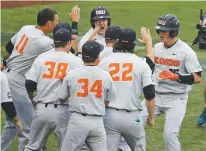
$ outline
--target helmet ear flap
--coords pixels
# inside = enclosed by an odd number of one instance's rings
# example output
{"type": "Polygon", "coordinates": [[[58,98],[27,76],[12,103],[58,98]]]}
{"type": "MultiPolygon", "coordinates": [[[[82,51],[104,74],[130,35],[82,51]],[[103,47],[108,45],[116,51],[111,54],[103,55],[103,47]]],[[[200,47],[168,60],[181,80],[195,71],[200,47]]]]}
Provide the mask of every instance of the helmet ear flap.
{"type": "Polygon", "coordinates": [[[95,26],[95,25],[93,20],[90,20],[91,25],[94,30],[95,26]]]}
{"type": "Polygon", "coordinates": [[[178,34],[178,30],[176,31],[171,31],[170,30],[169,35],[171,38],[175,38],[178,34]]]}
{"type": "Polygon", "coordinates": [[[156,29],[156,32],[159,36],[159,29],[156,29]]]}

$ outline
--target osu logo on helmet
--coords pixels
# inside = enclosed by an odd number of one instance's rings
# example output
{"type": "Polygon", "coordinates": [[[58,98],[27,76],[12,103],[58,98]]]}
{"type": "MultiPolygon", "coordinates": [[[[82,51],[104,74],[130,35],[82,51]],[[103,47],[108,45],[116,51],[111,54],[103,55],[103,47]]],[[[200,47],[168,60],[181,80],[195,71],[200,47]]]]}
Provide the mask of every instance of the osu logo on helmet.
{"type": "Polygon", "coordinates": [[[105,14],[105,10],[96,10],[96,15],[103,14],[105,14]]]}
{"type": "Polygon", "coordinates": [[[167,24],[165,23],[167,22],[163,20],[159,20],[158,23],[158,24],[163,25],[167,24]]]}

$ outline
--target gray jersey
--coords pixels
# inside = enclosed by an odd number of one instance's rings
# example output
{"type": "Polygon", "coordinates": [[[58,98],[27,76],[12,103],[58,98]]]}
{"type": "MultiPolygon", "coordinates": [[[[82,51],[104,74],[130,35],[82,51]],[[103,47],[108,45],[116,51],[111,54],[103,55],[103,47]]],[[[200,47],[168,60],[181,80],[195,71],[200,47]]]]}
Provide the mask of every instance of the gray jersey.
{"type": "Polygon", "coordinates": [[[22,75],[24,75],[30,68],[33,62],[37,56],[44,52],[49,50],[53,48],[53,40],[51,39],[47,36],[40,30],[38,29],[34,26],[29,26],[29,25],[21,28],[19,32],[15,35],[13,36],[11,40],[12,44],[14,44],[14,48],[10,57],[8,58],[7,63],[8,68],[22,75]]]}
{"type": "Polygon", "coordinates": [[[12,102],[12,99],[8,83],[8,80],[6,76],[3,72],[0,71],[0,76],[1,88],[0,86],[1,98],[0,103],[8,102],[12,102]]]}
{"type": "Polygon", "coordinates": [[[83,67],[70,71],[65,78],[62,84],[62,86],[59,94],[59,98],[64,99],[70,97],[70,101],[69,104],[71,108],[71,111],[74,111],[79,113],[83,113],[91,115],[104,115],[105,113],[105,106],[104,101],[113,101],[115,98],[115,90],[114,85],[112,81],[112,79],[108,73],[101,69],[95,66],[83,66],[83,67]]]}
{"type": "Polygon", "coordinates": [[[73,54],[50,50],[52,51],[41,54],[39,57],[37,57],[33,64],[31,68],[26,75],[26,79],[31,80],[37,83],[37,94],[35,98],[34,97],[34,101],[44,103],[54,103],[57,99],[57,93],[58,93],[61,86],[62,80],[68,71],[79,67],[82,66],[83,62],[75,56],[73,54]]]}
{"type": "Polygon", "coordinates": [[[180,40],[178,40],[172,47],[167,49],[165,48],[163,43],[161,42],[155,45],[154,48],[154,53],[155,57],[154,61],[156,65],[155,70],[153,75],[153,79],[155,83],[155,88],[156,92],[163,93],[187,93],[190,89],[188,85],[186,84],[182,84],[176,81],[166,80],[161,80],[159,77],[159,73],[164,70],[168,71],[168,70],[174,73],[178,73],[182,75],[187,74],[189,74],[193,72],[198,72],[202,71],[201,67],[198,61],[197,57],[195,53],[187,44],[180,40]]]}
{"type": "Polygon", "coordinates": [[[143,88],[144,87],[153,84],[151,77],[151,71],[148,65],[142,59],[138,57],[134,54],[126,53],[114,53],[102,60],[101,61],[98,66],[103,69],[109,72],[113,79],[117,91],[115,93],[116,95],[116,99],[109,104],[110,107],[118,109],[134,110],[141,109],[141,96],[143,88]]]}

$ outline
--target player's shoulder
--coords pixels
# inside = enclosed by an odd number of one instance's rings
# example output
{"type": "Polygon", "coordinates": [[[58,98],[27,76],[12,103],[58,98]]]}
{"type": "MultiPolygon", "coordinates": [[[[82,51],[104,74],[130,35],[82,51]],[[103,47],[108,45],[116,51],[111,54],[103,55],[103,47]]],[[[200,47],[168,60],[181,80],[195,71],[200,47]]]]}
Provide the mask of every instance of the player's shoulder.
{"type": "Polygon", "coordinates": [[[35,29],[35,25],[27,25],[23,26],[20,30],[21,31],[29,31],[35,29]]]}
{"type": "Polygon", "coordinates": [[[163,42],[158,42],[160,43],[156,43],[154,46],[154,49],[157,50],[158,50],[163,47],[164,47],[164,46],[163,42]]]}
{"type": "Polygon", "coordinates": [[[196,55],[195,51],[186,43],[179,39],[178,38],[177,47],[178,47],[182,50],[180,51],[188,55],[192,54],[190,55],[196,55]]]}

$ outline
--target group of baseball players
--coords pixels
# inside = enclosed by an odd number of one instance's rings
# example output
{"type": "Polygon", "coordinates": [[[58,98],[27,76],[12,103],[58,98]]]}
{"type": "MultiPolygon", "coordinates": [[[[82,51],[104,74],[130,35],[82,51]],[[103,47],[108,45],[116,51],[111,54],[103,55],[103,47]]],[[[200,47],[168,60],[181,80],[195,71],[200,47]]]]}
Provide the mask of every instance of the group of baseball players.
{"type": "Polygon", "coordinates": [[[152,40],[149,29],[145,27],[141,27],[141,32],[142,38],[137,40],[145,44],[146,50],[145,58],[141,58],[134,54],[137,38],[135,30],[111,25],[111,19],[109,11],[103,7],[96,7],[91,12],[91,29],[83,36],[78,45],[78,24],[80,17],[80,7],[74,6],[69,16],[71,20],[71,26],[66,22],[59,22],[58,13],[52,9],[46,8],[40,11],[37,15],[37,25],[32,25],[23,26],[18,33],[14,35],[5,47],[4,57],[3,72],[1,72],[1,101],[2,107],[6,113],[6,124],[2,131],[1,140],[1,150],[4,151],[8,149],[15,135],[19,130],[19,151],[41,151],[46,150],[47,140],[51,133],[54,133],[56,137],[59,151],[81,151],[85,150],[98,151],[115,151],[118,149],[122,151],[146,151],[146,136],[144,128],[146,123],[151,128],[155,123],[154,118],[160,114],[165,113],[164,138],[166,151],[181,151],[181,146],[178,137],[182,121],[185,115],[186,107],[188,99],[188,94],[192,84],[200,82],[202,70],[195,53],[189,46],[178,38],[178,34],[180,25],[178,18],[170,13],[159,17],[155,28],[160,38],[160,42],[153,47],[152,40]],[[53,40],[46,35],[53,31],[53,40]],[[142,101],[142,92],[144,95],[144,101],[142,101]],[[78,49],[77,53],[74,52],[78,49]]]}

